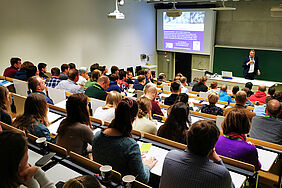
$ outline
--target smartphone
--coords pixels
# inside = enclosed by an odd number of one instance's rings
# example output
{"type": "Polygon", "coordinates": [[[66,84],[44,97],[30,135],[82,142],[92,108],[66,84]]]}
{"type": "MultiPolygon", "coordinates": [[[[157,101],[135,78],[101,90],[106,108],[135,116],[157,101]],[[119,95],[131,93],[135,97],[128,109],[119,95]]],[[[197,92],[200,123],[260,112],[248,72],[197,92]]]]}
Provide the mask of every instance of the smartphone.
{"type": "Polygon", "coordinates": [[[45,155],[41,158],[35,163],[35,166],[41,167],[45,165],[56,153],[52,152],[49,153],[45,155]]]}

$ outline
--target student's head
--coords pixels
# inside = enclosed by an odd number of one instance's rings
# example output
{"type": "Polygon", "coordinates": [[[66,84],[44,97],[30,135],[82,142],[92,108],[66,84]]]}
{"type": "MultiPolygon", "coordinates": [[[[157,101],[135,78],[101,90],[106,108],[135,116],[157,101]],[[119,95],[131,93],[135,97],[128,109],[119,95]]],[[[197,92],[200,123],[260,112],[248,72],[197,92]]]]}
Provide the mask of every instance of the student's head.
{"type": "Polygon", "coordinates": [[[249,132],[251,125],[250,121],[248,117],[244,111],[235,108],[228,112],[222,124],[222,129],[224,134],[235,133],[241,134],[245,134],[249,133],[249,132]]]}
{"type": "Polygon", "coordinates": [[[152,78],[156,78],[156,72],[155,71],[151,71],[152,77],[152,78]]]}
{"type": "Polygon", "coordinates": [[[33,63],[29,61],[25,61],[21,66],[21,69],[25,70],[29,67],[34,66],[34,64],[33,63]]]}
{"type": "Polygon", "coordinates": [[[54,77],[59,77],[60,75],[60,69],[57,67],[55,67],[51,69],[51,75],[54,77]]]}
{"type": "Polygon", "coordinates": [[[139,75],[137,78],[138,82],[143,85],[145,85],[146,81],[146,79],[144,75],[139,75]]]}
{"type": "Polygon", "coordinates": [[[2,86],[0,86],[0,110],[4,111],[8,111],[7,110],[9,103],[9,92],[6,87],[2,86]]]}
{"type": "Polygon", "coordinates": [[[70,96],[69,97],[66,102],[66,106],[67,116],[62,122],[62,126],[59,127],[58,131],[57,131],[60,136],[63,136],[65,132],[66,128],[66,126],[70,126],[75,123],[80,123],[88,125],[90,125],[89,114],[88,102],[88,98],[86,95],[82,94],[74,94],[70,96]]]}
{"type": "Polygon", "coordinates": [[[269,86],[268,93],[271,97],[272,96],[274,95],[275,91],[276,90],[274,86],[270,87],[269,86]]]}
{"type": "Polygon", "coordinates": [[[20,179],[19,174],[28,164],[28,158],[27,151],[28,151],[26,138],[24,138],[22,134],[11,131],[4,131],[0,133],[0,151],[2,151],[0,157],[0,177],[1,175],[0,187],[7,188],[14,187],[18,187],[20,183],[20,179]]]}
{"type": "Polygon", "coordinates": [[[39,74],[39,72],[36,66],[30,66],[25,69],[27,77],[27,79],[28,79],[33,76],[38,76],[39,74]]]}
{"type": "Polygon", "coordinates": [[[282,102],[282,91],[276,91],[273,96],[273,99],[275,99],[279,101],[280,102],[282,102]]]}
{"type": "Polygon", "coordinates": [[[187,84],[187,78],[184,76],[180,78],[180,81],[183,86],[186,86],[187,84]]]}
{"type": "Polygon", "coordinates": [[[67,74],[70,68],[68,64],[62,64],[61,67],[61,72],[63,72],[63,73],[67,74]]]}
{"type": "Polygon", "coordinates": [[[151,84],[148,85],[147,83],[148,87],[147,85],[146,89],[144,88],[145,93],[144,91],[145,96],[151,100],[155,100],[155,99],[157,95],[157,90],[155,86],[151,84]]]}
{"type": "Polygon", "coordinates": [[[109,126],[109,128],[113,128],[117,130],[124,136],[126,136],[131,137],[132,123],[135,119],[138,112],[138,106],[137,102],[131,99],[127,98],[123,99],[122,99],[120,103],[119,103],[115,112],[115,118],[114,118],[109,126]]]}
{"type": "Polygon", "coordinates": [[[102,72],[100,70],[96,69],[92,71],[91,78],[90,77],[91,82],[95,82],[93,81],[97,82],[98,78],[102,75],[102,72]]]}
{"type": "Polygon", "coordinates": [[[247,100],[247,93],[244,91],[238,91],[236,94],[235,98],[236,104],[240,104],[244,106],[246,104],[247,100]]]}
{"type": "Polygon", "coordinates": [[[216,104],[218,102],[219,96],[217,93],[213,92],[211,92],[208,96],[208,100],[210,104],[216,104]]]}
{"type": "Polygon", "coordinates": [[[89,78],[88,71],[86,67],[80,67],[79,70],[79,75],[86,79],[87,81],[89,78]]]}
{"type": "Polygon", "coordinates": [[[89,175],[83,175],[85,176],[80,176],[69,180],[64,184],[63,188],[101,188],[103,187],[95,176],[89,175]]]}
{"type": "Polygon", "coordinates": [[[251,82],[247,82],[245,85],[245,87],[249,88],[249,90],[252,90],[253,84],[251,82]]]}
{"type": "Polygon", "coordinates": [[[171,85],[170,89],[172,93],[180,93],[181,91],[181,89],[179,81],[178,82],[174,81],[176,82],[171,83],[171,85]]]}
{"type": "Polygon", "coordinates": [[[68,66],[69,64],[69,69],[76,69],[76,65],[73,63],[69,63],[68,66]]]}
{"type": "Polygon", "coordinates": [[[120,80],[124,80],[125,82],[126,78],[126,72],[122,70],[119,72],[119,78],[120,80]]]}
{"type": "Polygon", "coordinates": [[[187,134],[187,140],[188,144],[187,146],[189,150],[193,153],[197,155],[203,156],[207,156],[209,153],[214,147],[218,139],[220,133],[214,121],[210,120],[201,120],[196,122],[191,125],[187,134]]]}
{"type": "Polygon", "coordinates": [[[126,74],[126,76],[131,79],[132,79],[133,75],[131,71],[127,71],[126,74]]]}
{"type": "Polygon", "coordinates": [[[70,69],[68,73],[68,79],[73,81],[76,82],[78,81],[79,77],[79,73],[77,69],[70,69]]]}
{"type": "Polygon", "coordinates": [[[45,87],[46,87],[45,82],[44,80],[37,76],[33,76],[29,78],[28,81],[28,85],[29,89],[33,92],[40,92],[44,91],[45,87]]]}
{"type": "Polygon", "coordinates": [[[47,126],[48,125],[47,116],[48,106],[44,95],[35,93],[33,93],[27,96],[24,106],[24,114],[17,117],[13,124],[16,127],[20,127],[20,128],[25,130],[27,126],[29,126],[33,124],[34,122],[38,121],[47,126]]]}
{"type": "Polygon", "coordinates": [[[152,75],[151,70],[150,69],[146,69],[145,72],[147,78],[150,79],[152,75]]]}
{"type": "Polygon", "coordinates": [[[107,72],[106,66],[99,66],[98,69],[99,70],[101,71],[104,76],[107,72]]]}
{"type": "Polygon", "coordinates": [[[10,61],[11,66],[16,67],[14,68],[20,69],[21,67],[21,59],[16,57],[17,58],[11,58],[10,61]]]}
{"type": "Polygon", "coordinates": [[[183,74],[182,73],[178,73],[177,72],[176,77],[183,77],[183,74]]]}
{"type": "Polygon", "coordinates": [[[237,95],[236,94],[239,90],[239,86],[234,86],[232,89],[232,90],[233,95],[237,95]]]}
{"type": "Polygon", "coordinates": [[[258,88],[259,91],[265,92],[266,90],[266,86],[264,85],[260,85],[258,88]]]}
{"type": "Polygon", "coordinates": [[[250,89],[246,87],[245,87],[241,89],[243,90],[242,91],[246,92],[247,93],[247,97],[249,97],[248,92],[249,94],[250,89]]]}
{"type": "Polygon", "coordinates": [[[273,99],[269,101],[268,102],[266,106],[266,114],[271,115],[269,116],[277,117],[278,113],[279,114],[281,110],[281,105],[279,101],[275,99],[273,99]]]}
{"type": "Polygon", "coordinates": [[[253,49],[251,50],[250,50],[249,54],[252,59],[255,55],[255,50],[253,49]]]}
{"type": "Polygon", "coordinates": [[[216,81],[212,81],[210,85],[210,88],[213,89],[217,89],[218,83],[216,81]]]}
{"type": "Polygon", "coordinates": [[[221,91],[226,92],[227,92],[227,85],[223,84],[222,86],[221,84],[221,91]]]}
{"type": "Polygon", "coordinates": [[[159,76],[159,80],[165,81],[166,79],[166,75],[164,73],[160,73],[159,76]]]}
{"type": "Polygon", "coordinates": [[[200,81],[201,83],[206,85],[207,79],[207,78],[208,77],[204,76],[200,78],[200,81]]]}
{"type": "Polygon", "coordinates": [[[109,78],[111,82],[112,81],[113,82],[118,80],[118,75],[114,74],[111,74],[109,78]]]}
{"type": "Polygon", "coordinates": [[[118,75],[119,73],[119,68],[116,66],[112,66],[111,69],[111,74],[115,74],[118,75]]]}
{"type": "Polygon", "coordinates": [[[144,75],[145,77],[145,71],[143,70],[139,70],[137,73],[138,77],[140,75],[144,75]]]}
{"type": "Polygon", "coordinates": [[[39,63],[38,66],[39,73],[40,72],[46,73],[47,71],[47,64],[43,63],[39,63]]]}
{"type": "Polygon", "coordinates": [[[108,77],[103,75],[104,76],[100,76],[97,81],[97,85],[98,83],[105,91],[109,86],[110,81],[108,77]]]}
{"type": "Polygon", "coordinates": [[[93,64],[90,66],[90,71],[92,72],[97,69],[99,68],[99,64],[97,63],[93,64]]]}
{"type": "Polygon", "coordinates": [[[113,108],[117,108],[118,103],[121,101],[122,97],[122,96],[119,92],[115,91],[110,91],[112,92],[109,92],[106,98],[106,103],[103,107],[103,109],[113,108]]]}
{"type": "Polygon", "coordinates": [[[152,108],[151,102],[147,97],[143,96],[144,97],[139,98],[137,101],[139,109],[138,114],[138,118],[142,118],[151,112],[152,108]]]}

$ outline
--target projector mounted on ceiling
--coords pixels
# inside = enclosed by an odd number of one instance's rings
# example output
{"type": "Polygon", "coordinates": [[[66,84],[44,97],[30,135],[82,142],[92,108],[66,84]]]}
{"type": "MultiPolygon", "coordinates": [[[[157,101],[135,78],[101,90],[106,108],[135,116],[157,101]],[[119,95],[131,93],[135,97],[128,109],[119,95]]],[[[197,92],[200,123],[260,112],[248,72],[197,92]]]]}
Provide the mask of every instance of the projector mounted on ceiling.
{"type": "Polygon", "coordinates": [[[166,15],[169,17],[180,17],[182,14],[182,10],[178,9],[176,9],[175,2],[176,4],[175,0],[174,0],[172,9],[170,9],[166,11],[166,15]]]}
{"type": "Polygon", "coordinates": [[[220,11],[232,11],[236,10],[236,8],[230,7],[226,7],[224,1],[226,0],[222,0],[222,4],[223,6],[222,7],[210,8],[211,10],[220,11]]]}
{"type": "Polygon", "coordinates": [[[115,11],[108,14],[109,19],[110,18],[121,19],[125,19],[125,15],[123,13],[119,12],[118,8],[119,4],[120,6],[124,5],[124,0],[116,0],[116,9],[115,11]]]}

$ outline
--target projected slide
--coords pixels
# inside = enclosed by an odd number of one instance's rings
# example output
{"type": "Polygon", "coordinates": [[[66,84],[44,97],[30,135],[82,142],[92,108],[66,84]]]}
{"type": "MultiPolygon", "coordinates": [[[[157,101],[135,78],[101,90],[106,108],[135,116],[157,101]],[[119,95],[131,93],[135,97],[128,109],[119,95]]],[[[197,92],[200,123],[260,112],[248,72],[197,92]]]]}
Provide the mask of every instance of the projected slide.
{"type": "Polygon", "coordinates": [[[205,18],[205,11],[196,11],[194,12],[183,12],[180,17],[168,17],[164,11],[163,14],[163,48],[166,49],[177,50],[181,50],[201,52],[203,51],[204,32],[205,18]]]}

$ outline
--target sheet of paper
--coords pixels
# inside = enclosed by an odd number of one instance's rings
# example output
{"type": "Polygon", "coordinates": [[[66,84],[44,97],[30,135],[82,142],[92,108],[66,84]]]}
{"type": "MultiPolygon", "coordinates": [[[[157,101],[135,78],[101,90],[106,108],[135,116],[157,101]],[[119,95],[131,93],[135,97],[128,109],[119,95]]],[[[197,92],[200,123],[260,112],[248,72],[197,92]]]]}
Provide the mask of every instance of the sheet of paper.
{"type": "Polygon", "coordinates": [[[66,109],[66,100],[60,102],[56,104],[55,105],[55,106],[65,109],[66,109]]]}
{"type": "Polygon", "coordinates": [[[43,156],[31,150],[28,150],[28,163],[32,166],[34,166],[37,161],[43,156]]]}
{"type": "Polygon", "coordinates": [[[195,116],[191,116],[192,123],[194,123],[200,120],[203,120],[205,118],[200,118],[195,116]]]}
{"type": "Polygon", "coordinates": [[[229,172],[231,176],[232,181],[235,187],[236,188],[241,188],[243,184],[246,180],[246,176],[230,171],[229,172]]]}
{"type": "Polygon", "coordinates": [[[272,152],[268,151],[258,148],[257,148],[259,160],[261,164],[261,170],[265,171],[269,171],[271,167],[276,159],[278,155],[277,153],[272,152]]]}
{"type": "Polygon", "coordinates": [[[132,93],[126,92],[127,97],[132,97],[136,94],[134,93],[132,93]]]}
{"type": "Polygon", "coordinates": [[[96,128],[92,131],[94,135],[99,131],[103,130],[100,128],[96,128]]]}
{"type": "Polygon", "coordinates": [[[51,134],[56,135],[57,135],[57,129],[58,129],[61,122],[64,118],[61,119],[55,122],[48,126],[48,128],[51,134]]]}
{"type": "Polygon", "coordinates": [[[48,121],[51,123],[58,119],[59,118],[63,117],[62,116],[55,113],[49,112],[47,114],[48,121]]]}
{"type": "Polygon", "coordinates": [[[166,98],[170,96],[171,94],[166,93],[162,93],[158,95],[161,97],[162,97],[166,98]]]}
{"type": "Polygon", "coordinates": [[[74,171],[69,168],[66,167],[60,164],[56,164],[56,165],[46,171],[45,174],[48,179],[55,184],[60,181],[66,182],[67,181],[70,179],[80,176],[81,176],[81,174],[74,171]]]}
{"type": "Polygon", "coordinates": [[[189,98],[189,102],[198,103],[202,100],[200,100],[195,98],[189,98]]]}
{"type": "Polygon", "coordinates": [[[193,96],[197,97],[197,94],[193,93],[188,93],[189,96],[193,96]]]}

